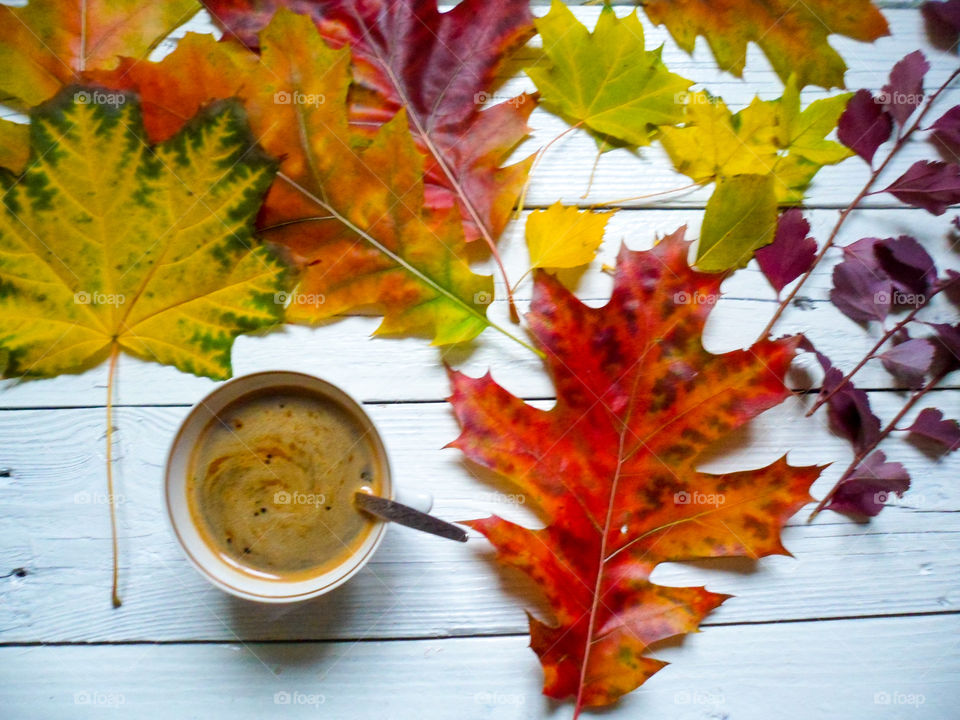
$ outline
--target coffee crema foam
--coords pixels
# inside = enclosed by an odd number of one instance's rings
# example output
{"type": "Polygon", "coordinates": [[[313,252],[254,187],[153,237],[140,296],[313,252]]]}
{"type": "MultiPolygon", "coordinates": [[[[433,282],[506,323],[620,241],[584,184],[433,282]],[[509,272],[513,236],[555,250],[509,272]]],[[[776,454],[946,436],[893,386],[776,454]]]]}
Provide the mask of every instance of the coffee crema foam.
{"type": "Polygon", "coordinates": [[[230,565],[255,577],[285,581],[309,579],[339,566],[358,550],[377,523],[354,507],[353,494],[363,488],[381,494],[381,468],[371,437],[356,419],[334,401],[301,388],[270,389],[242,397],[224,408],[202,431],[191,457],[187,493],[191,516],[208,546],[230,565]]]}

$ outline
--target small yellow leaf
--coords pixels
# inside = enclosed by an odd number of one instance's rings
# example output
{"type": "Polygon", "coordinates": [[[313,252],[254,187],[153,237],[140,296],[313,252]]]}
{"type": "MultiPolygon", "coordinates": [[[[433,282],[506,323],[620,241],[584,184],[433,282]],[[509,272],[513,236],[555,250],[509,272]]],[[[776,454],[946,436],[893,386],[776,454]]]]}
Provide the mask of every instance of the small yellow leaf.
{"type": "Polygon", "coordinates": [[[529,216],[526,226],[526,238],[531,260],[531,268],[573,268],[588,264],[593,260],[602,241],[606,226],[613,212],[580,211],[575,207],[565,207],[559,201],[546,210],[537,210],[529,216]]]}

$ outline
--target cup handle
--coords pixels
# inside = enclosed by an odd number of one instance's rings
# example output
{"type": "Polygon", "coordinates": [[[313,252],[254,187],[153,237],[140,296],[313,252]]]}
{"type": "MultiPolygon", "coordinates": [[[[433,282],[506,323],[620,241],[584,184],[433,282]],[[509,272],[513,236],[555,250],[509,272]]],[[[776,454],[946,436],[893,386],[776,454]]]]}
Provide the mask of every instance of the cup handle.
{"type": "Polygon", "coordinates": [[[432,494],[424,492],[413,492],[408,490],[396,489],[394,500],[421,512],[425,513],[429,513],[433,505],[433,498],[432,494]]]}

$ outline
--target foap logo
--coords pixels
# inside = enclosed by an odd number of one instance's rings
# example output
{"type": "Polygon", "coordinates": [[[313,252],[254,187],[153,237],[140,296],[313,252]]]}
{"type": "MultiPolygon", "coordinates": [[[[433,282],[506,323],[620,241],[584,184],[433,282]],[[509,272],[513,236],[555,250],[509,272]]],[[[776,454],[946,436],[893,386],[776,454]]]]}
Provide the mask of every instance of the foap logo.
{"type": "Polygon", "coordinates": [[[894,91],[883,89],[874,96],[874,102],[885,106],[906,105],[914,107],[918,106],[924,101],[926,96],[922,93],[906,93],[899,91],[894,91]]]}
{"type": "Polygon", "coordinates": [[[123,495],[117,494],[112,495],[105,493],[93,493],[86,491],[81,491],[74,494],[73,499],[74,504],[81,505],[108,505],[112,504],[118,506],[123,504],[127,501],[123,495]]]}
{"type": "Polygon", "coordinates": [[[326,100],[324,94],[308,94],[297,91],[292,92],[284,91],[279,91],[274,94],[274,103],[280,105],[294,105],[318,107],[324,104],[326,100]]]}
{"type": "Polygon", "coordinates": [[[519,107],[527,103],[528,97],[525,93],[517,96],[500,96],[484,91],[479,91],[474,96],[474,103],[479,106],[485,105],[489,103],[494,104],[505,102],[515,107],[519,107]]]}
{"type": "Polygon", "coordinates": [[[501,705],[520,706],[525,704],[525,696],[518,693],[479,692],[474,695],[474,702],[478,704],[491,705],[501,705]]]}
{"type": "Polygon", "coordinates": [[[93,706],[107,708],[118,708],[125,704],[125,696],[119,693],[85,690],[74,693],[73,698],[75,705],[93,706]]]}
{"type": "Polygon", "coordinates": [[[893,292],[883,291],[878,291],[874,296],[874,303],[883,306],[894,305],[898,306],[919,307],[925,304],[927,300],[926,294],[918,293],[905,293],[895,289],[893,292]]]}
{"type": "Polygon", "coordinates": [[[925,695],[917,693],[908,693],[897,691],[890,692],[886,691],[881,691],[874,694],[874,704],[879,705],[887,705],[910,706],[918,708],[925,703],[925,695]]]}
{"type": "Polygon", "coordinates": [[[294,705],[313,706],[318,708],[325,703],[325,695],[317,693],[304,693],[296,691],[280,691],[274,694],[274,704],[279,705],[294,705]]]}
{"type": "Polygon", "coordinates": [[[74,303],[80,305],[107,306],[119,307],[125,303],[125,295],[121,294],[110,294],[99,292],[78,291],[74,296],[74,303]]]}
{"type": "Polygon", "coordinates": [[[85,90],[74,93],[74,102],[81,105],[102,105],[114,107],[120,107],[126,103],[127,98],[124,93],[117,93],[105,92],[97,90],[85,90]]]}
{"type": "Polygon", "coordinates": [[[675,305],[715,305],[719,299],[719,296],[714,294],[707,294],[696,291],[692,293],[684,291],[681,291],[674,294],[673,299],[675,305]]]}
{"type": "Polygon", "coordinates": [[[674,704],[681,705],[718,706],[726,703],[723,694],[706,691],[695,691],[679,691],[674,694],[674,704]]]}
{"type": "Polygon", "coordinates": [[[481,291],[474,294],[473,300],[474,304],[479,305],[489,305],[493,300],[493,294],[486,291],[481,291]]]}
{"type": "Polygon", "coordinates": [[[521,506],[526,503],[526,498],[524,494],[516,493],[489,492],[484,494],[485,499],[489,502],[493,503],[509,505],[521,506]]]}
{"type": "Polygon", "coordinates": [[[674,502],[678,505],[702,505],[718,507],[724,504],[726,501],[725,495],[721,493],[709,494],[696,491],[681,491],[674,494],[674,502]]]}
{"type": "Polygon", "coordinates": [[[308,505],[319,506],[326,504],[326,498],[324,494],[314,493],[310,493],[279,491],[274,494],[274,504],[279,505],[308,505]]]}
{"type": "Polygon", "coordinates": [[[674,103],[680,105],[717,105],[720,99],[705,92],[692,93],[688,92],[680,92],[674,94],[674,103]]]}
{"type": "Polygon", "coordinates": [[[292,305],[305,306],[315,306],[324,304],[326,299],[324,294],[317,294],[293,292],[279,292],[274,294],[274,302],[279,305],[286,307],[292,305]]]}

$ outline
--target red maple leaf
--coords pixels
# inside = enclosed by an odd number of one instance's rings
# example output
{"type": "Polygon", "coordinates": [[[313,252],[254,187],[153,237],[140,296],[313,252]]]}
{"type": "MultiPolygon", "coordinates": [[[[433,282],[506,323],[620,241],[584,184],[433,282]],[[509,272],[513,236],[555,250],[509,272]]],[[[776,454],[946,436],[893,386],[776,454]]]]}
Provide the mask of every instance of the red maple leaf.
{"type": "Polygon", "coordinates": [[[605,705],[638,686],[666,664],[646,655],[653,642],[695,631],[703,617],[728,597],[699,587],[665,587],[649,581],[658,563],[709,557],[786,555],[779,533],[787,519],[811,499],[807,490],[820,473],[819,467],[791,467],[783,458],[763,469],[712,475],[697,470],[699,453],[790,394],[783,381],[799,338],[760,342],[747,349],[716,355],[704,350],[700,337],[724,276],[693,271],[686,262],[689,248],[681,229],[646,252],[621,251],[611,301],[599,310],[585,306],[549,274],[539,273],[528,325],[545,353],[558,396],[554,409],[540,410],[509,394],[488,376],[476,380],[452,371],[452,404],[464,431],[453,444],[471,460],[512,480],[549,522],[544,529],[531,530],[494,516],[468,523],[494,543],[500,561],[525,572],[540,586],[555,614],[552,624],[530,617],[531,646],[541,659],[545,675],[544,694],[556,698],[574,696],[577,715],[583,707],[605,705]]]}
{"type": "Polygon", "coordinates": [[[528,0],[465,0],[449,11],[440,13],[435,0],[208,0],[204,3],[219,24],[250,47],[257,47],[258,33],[281,6],[312,17],[324,39],[336,48],[349,43],[354,58],[354,80],[361,91],[352,93],[352,123],[380,127],[405,107],[414,137],[427,158],[425,198],[428,208],[459,207],[468,241],[483,237],[491,246],[506,225],[530,169],[529,159],[508,167],[500,166],[528,132],[526,121],[536,102],[526,94],[481,111],[481,106],[492,96],[500,69],[511,52],[522,45],[535,33],[528,0]]]}

